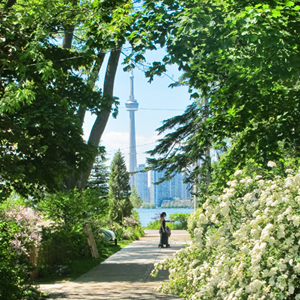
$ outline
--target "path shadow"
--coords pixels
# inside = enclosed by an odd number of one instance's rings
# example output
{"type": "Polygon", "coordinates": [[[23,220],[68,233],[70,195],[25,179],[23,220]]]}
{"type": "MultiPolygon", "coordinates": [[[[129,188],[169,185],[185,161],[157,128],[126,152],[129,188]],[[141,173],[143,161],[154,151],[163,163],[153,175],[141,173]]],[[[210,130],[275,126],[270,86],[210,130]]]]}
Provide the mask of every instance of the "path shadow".
{"type": "Polygon", "coordinates": [[[92,269],[92,270],[76,279],[74,282],[79,283],[95,283],[104,282],[102,283],[111,282],[145,282],[151,279],[151,281],[160,281],[168,278],[168,271],[162,271],[158,273],[162,273],[157,278],[153,278],[150,274],[153,269],[153,264],[124,263],[120,264],[110,263],[105,263],[107,264],[102,264],[92,269]]]}

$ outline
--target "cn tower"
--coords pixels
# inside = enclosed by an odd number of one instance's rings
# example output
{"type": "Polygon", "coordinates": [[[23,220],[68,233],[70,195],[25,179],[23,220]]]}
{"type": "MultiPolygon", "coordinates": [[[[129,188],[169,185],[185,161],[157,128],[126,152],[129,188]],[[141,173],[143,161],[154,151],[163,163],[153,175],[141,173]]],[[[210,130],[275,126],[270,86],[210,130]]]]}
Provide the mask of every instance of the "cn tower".
{"type": "MultiPolygon", "coordinates": [[[[126,108],[129,112],[129,117],[130,135],[130,139],[129,166],[129,172],[134,172],[137,166],[136,142],[135,125],[135,113],[138,109],[139,104],[138,103],[134,98],[134,85],[133,78],[134,80],[133,71],[131,71],[130,78],[130,93],[129,100],[125,103],[126,108]]],[[[130,175],[130,186],[133,187],[134,185],[134,175],[130,175]]]]}

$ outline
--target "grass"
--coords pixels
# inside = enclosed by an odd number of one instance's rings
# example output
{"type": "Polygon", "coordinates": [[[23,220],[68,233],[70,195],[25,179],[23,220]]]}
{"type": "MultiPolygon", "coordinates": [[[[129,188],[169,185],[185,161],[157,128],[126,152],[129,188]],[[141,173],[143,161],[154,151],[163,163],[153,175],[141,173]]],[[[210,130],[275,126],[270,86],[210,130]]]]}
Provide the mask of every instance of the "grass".
{"type": "Polygon", "coordinates": [[[106,244],[103,248],[101,252],[99,258],[85,258],[77,260],[71,261],[69,265],[70,269],[69,273],[65,275],[50,275],[34,280],[33,284],[48,284],[60,282],[64,282],[71,281],[77,278],[81,275],[87,272],[94,267],[98,265],[106,259],[126,246],[133,242],[129,240],[124,240],[122,241],[118,241],[118,245],[116,246],[113,244],[106,244]]]}

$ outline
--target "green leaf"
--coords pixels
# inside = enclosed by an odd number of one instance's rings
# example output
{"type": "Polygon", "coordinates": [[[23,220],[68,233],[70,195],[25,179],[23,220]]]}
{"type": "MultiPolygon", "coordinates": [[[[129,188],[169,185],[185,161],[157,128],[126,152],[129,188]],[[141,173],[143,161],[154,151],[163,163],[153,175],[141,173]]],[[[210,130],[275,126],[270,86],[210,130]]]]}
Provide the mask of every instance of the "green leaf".
{"type": "Polygon", "coordinates": [[[281,12],[278,10],[273,9],[272,12],[273,17],[280,17],[281,16],[281,12]]]}
{"type": "Polygon", "coordinates": [[[294,2],[292,1],[287,1],[286,0],[285,5],[289,7],[294,6],[294,2]]]}

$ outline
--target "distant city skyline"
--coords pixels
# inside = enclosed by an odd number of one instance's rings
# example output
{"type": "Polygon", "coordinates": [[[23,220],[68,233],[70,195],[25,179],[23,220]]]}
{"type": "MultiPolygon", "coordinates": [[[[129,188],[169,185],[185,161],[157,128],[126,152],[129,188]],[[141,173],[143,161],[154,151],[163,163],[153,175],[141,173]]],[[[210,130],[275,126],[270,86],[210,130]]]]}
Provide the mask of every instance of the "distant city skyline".
{"type": "MultiPolygon", "coordinates": [[[[139,102],[139,111],[135,113],[137,157],[137,164],[143,164],[147,161],[145,152],[154,148],[158,137],[155,130],[162,125],[162,121],[177,115],[182,114],[186,108],[191,103],[187,87],[176,87],[172,89],[167,86],[174,82],[167,76],[160,77],[156,77],[151,84],[147,82],[148,80],[140,69],[134,68],[134,84],[135,88],[134,93],[139,102]]],[[[120,62],[116,76],[115,82],[114,95],[119,98],[120,105],[117,119],[110,118],[106,127],[100,144],[106,147],[108,163],[109,165],[116,151],[120,149],[125,158],[128,168],[130,147],[129,146],[129,117],[125,107],[126,102],[130,91],[130,72],[123,72],[123,66],[120,62]]],[[[84,124],[84,135],[87,140],[92,125],[96,117],[87,114],[84,124]]],[[[180,73],[174,65],[167,71],[167,75],[176,79],[180,76],[180,73]]],[[[149,61],[158,60],[158,56],[164,53],[161,49],[156,52],[151,51],[147,55],[149,61]]],[[[102,87],[101,79],[98,84],[102,87]]],[[[104,74],[99,74],[102,79],[104,74]]]]}
{"type": "Polygon", "coordinates": [[[180,173],[176,174],[171,180],[162,182],[162,183],[156,185],[155,183],[159,181],[164,175],[163,172],[153,171],[153,170],[146,172],[139,172],[145,168],[145,164],[139,164],[136,169],[137,172],[134,176],[134,185],[138,194],[141,198],[143,203],[155,204],[156,207],[160,207],[162,203],[174,200],[183,199],[189,199],[191,196],[190,188],[190,184],[183,183],[183,175],[180,173]]]}

